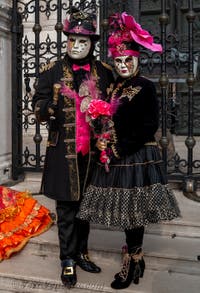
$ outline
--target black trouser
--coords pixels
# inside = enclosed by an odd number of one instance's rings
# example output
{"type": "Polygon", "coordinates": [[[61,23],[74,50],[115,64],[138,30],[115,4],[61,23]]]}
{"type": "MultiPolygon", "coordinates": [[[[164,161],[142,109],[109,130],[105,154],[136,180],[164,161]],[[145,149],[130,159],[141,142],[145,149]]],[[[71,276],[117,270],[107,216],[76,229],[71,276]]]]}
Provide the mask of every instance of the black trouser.
{"type": "Polygon", "coordinates": [[[138,248],[142,247],[144,234],[144,227],[142,226],[140,227],[128,230],[126,228],[125,232],[126,236],[126,241],[128,248],[128,253],[134,253],[136,252],[138,248]]]}
{"type": "Polygon", "coordinates": [[[78,253],[87,253],[88,248],[87,246],[88,242],[89,230],[90,230],[89,223],[86,221],[81,220],[76,217],[80,204],[80,202],[74,202],[56,201],[57,220],[58,232],[60,248],[60,257],[61,261],[62,261],[69,257],[74,259],[78,253]]]}
{"type": "Polygon", "coordinates": [[[84,253],[84,254],[88,252],[88,240],[90,228],[89,222],[76,218],[76,215],[79,209],[82,196],[83,187],[88,163],[88,155],[83,156],[81,153],[78,153],[79,178],[80,189],[81,196],[79,201],[56,201],[57,220],[58,232],[60,248],[60,257],[61,261],[62,261],[69,257],[72,258],[76,258],[76,255],[80,253],[84,253]]]}

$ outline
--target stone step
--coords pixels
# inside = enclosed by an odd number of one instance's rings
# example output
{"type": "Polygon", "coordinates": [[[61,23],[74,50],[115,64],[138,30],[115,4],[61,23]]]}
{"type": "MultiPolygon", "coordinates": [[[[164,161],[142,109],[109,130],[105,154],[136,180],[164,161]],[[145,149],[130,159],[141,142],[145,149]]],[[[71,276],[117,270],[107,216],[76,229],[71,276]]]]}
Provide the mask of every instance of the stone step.
{"type": "MultiPolygon", "coordinates": [[[[200,254],[200,238],[173,237],[151,234],[145,234],[143,248],[145,256],[145,259],[150,268],[161,271],[165,270],[180,273],[200,275],[200,263],[197,259],[197,255],[200,254]]],[[[101,259],[105,261],[108,259],[115,260],[119,265],[121,261],[121,248],[125,243],[125,236],[123,232],[110,230],[96,229],[92,228],[90,233],[89,242],[89,249],[97,260],[101,259]]],[[[33,253],[40,255],[57,255],[59,258],[59,252],[57,232],[57,228],[55,224],[50,230],[30,240],[26,248],[29,253],[33,253]]]]}
{"type": "MultiPolygon", "coordinates": [[[[182,221],[181,222],[175,221],[169,221],[171,222],[167,222],[160,224],[152,224],[148,225],[145,229],[145,234],[159,235],[162,236],[168,236],[173,238],[179,236],[177,237],[196,238],[200,238],[200,227],[199,223],[190,223],[182,221]]],[[[92,223],[91,228],[102,230],[100,229],[107,230],[116,230],[111,228],[106,228],[99,225],[93,225],[92,223]]]]}
{"type": "MultiPolygon", "coordinates": [[[[144,249],[146,266],[145,277],[139,286],[131,286],[123,292],[153,293],[175,293],[186,292],[195,293],[199,292],[200,284],[200,262],[196,259],[200,252],[200,212],[199,214],[200,203],[194,202],[184,197],[181,191],[174,190],[182,213],[182,218],[160,224],[150,225],[145,229],[144,243],[143,247],[144,249]]],[[[5,261],[0,264],[0,284],[4,284],[3,292],[49,292],[53,290],[56,292],[67,292],[60,282],[60,268],[57,229],[56,225],[52,225],[51,229],[37,237],[31,239],[24,249],[15,256],[10,259],[5,261]],[[30,264],[30,268],[26,268],[27,259],[30,264]],[[12,289],[9,284],[13,284],[17,289],[12,289]],[[17,270],[17,268],[25,265],[24,269],[17,270]],[[12,268],[14,271],[9,271],[9,263],[12,268]],[[38,270],[34,268],[39,266],[38,270]]],[[[89,274],[80,270],[80,277],[77,285],[73,292],[114,292],[109,285],[112,280],[114,274],[119,269],[121,261],[121,248],[125,242],[124,232],[113,229],[107,229],[99,225],[91,225],[91,229],[89,243],[90,254],[95,262],[102,267],[103,271],[101,274],[89,274]]],[[[33,196],[42,204],[49,208],[52,213],[55,213],[55,201],[38,194],[33,196]]],[[[32,181],[28,181],[12,188],[19,190],[29,189],[26,184],[34,185],[32,181]]],[[[39,181],[36,180],[37,185],[39,181]]]]}
{"type": "MultiPolygon", "coordinates": [[[[199,293],[200,283],[200,263],[197,259],[197,255],[200,254],[200,212],[199,214],[200,203],[195,203],[184,197],[180,191],[175,191],[183,217],[179,219],[166,223],[153,225],[149,225],[145,230],[144,243],[144,248],[146,268],[144,277],[137,286],[132,284],[126,289],[120,292],[151,293],[199,293]]],[[[63,287],[60,281],[60,268],[57,226],[53,225],[48,231],[35,238],[31,238],[25,248],[17,254],[8,259],[0,262],[0,292],[9,293],[33,293],[31,292],[43,293],[58,292],[56,293],[68,292],[69,290],[63,287]]],[[[92,292],[116,292],[109,287],[114,275],[119,269],[121,262],[121,248],[125,242],[124,232],[113,229],[107,229],[98,225],[92,225],[89,241],[90,255],[95,262],[103,268],[101,274],[90,274],[85,272],[78,268],[78,282],[73,291],[75,293],[81,292],[85,293],[92,292]]],[[[39,202],[49,208],[51,212],[55,213],[55,202],[42,195],[35,195],[39,202]]],[[[32,189],[27,187],[27,183],[22,183],[12,188],[19,190],[32,189]]],[[[32,185],[32,181],[28,182],[35,190],[39,181],[32,185]]]]}
{"type": "MultiPolygon", "coordinates": [[[[11,258],[0,263],[0,292],[9,293],[13,292],[24,293],[48,293],[53,292],[58,293],[62,293],[70,291],[61,284],[60,277],[60,264],[58,258],[55,254],[38,254],[32,251],[27,250],[26,246],[22,251],[11,258]]],[[[177,273],[172,270],[161,270],[163,271],[154,270],[147,262],[147,268],[143,277],[140,281],[139,285],[130,284],[129,288],[119,291],[126,293],[134,292],[137,293],[178,293],[199,293],[200,283],[199,275],[190,275],[177,273]]],[[[115,290],[111,289],[110,284],[113,279],[114,274],[119,270],[119,262],[112,258],[105,259],[91,253],[92,258],[101,266],[102,270],[101,274],[92,274],[82,271],[79,267],[77,268],[78,282],[76,286],[73,290],[74,293],[107,292],[118,292],[115,290]]]]}
{"type": "MultiPolygon", "coordinates": [[[[196,211],[199,203],[195,203],[195,210],[194,207],[194,203],[184,197],[178,200],[185,208],[185,202],[187,202],[187,209],[182,208],[183,218],[179,219],[163,224],[150,225],[146,228],[144,240],[144,247],[145,259],[147,263],[151,264],[151,268],[162,271],[162,270],[173,271],[178,273],[195,274],[200,274],[200,264],[197,260],[197,257],[200,253],[200,221],[195,222],[197,219],[196,211]],[[189,211],[192,214],[188,215],[189,211]]],[[[125,244],[124,233],[120,231],[105,228],[98,225],[92,225],[89,241],[89,247],[92,252],[93,250],[94,255],[103,259],[113,258],[120,263],[120,257],[121,247],[125,244]]],[[[42,255],[54,254],[58,255],[58,247],[57,228],[55,224],[50,230],[35,238],[32,238],[29,242],[26,249],[42,255]]],[[[55,213],[55,202],[42,195],[37,196],[38,201],[48,207],[50,211],[55,213]]],[[[176,192],[177,196],[181,197],[180,193],[176,192]]],[[[198,218],[200,213],[198,209],[198,218]]]]}

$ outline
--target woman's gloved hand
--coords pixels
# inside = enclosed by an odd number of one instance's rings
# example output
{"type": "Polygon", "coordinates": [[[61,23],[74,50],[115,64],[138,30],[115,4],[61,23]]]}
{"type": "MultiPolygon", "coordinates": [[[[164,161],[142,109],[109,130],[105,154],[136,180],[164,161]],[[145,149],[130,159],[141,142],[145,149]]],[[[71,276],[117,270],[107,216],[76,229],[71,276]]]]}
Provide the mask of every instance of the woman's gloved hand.
{"type": "Polygon", "coordinates": [[[107,145],[109,141],[105,139],[100,137],[101,138],[98,138],[96,143],[96,147],[101,151],[105,150],[107,147],[107,145]]]}

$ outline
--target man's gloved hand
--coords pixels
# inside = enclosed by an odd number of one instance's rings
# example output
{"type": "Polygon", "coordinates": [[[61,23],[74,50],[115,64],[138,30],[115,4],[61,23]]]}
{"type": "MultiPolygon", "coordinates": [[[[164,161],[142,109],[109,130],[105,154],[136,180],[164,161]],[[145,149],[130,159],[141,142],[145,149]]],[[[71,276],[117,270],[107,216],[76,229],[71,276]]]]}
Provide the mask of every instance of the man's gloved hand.
{"type": "Polygon", "coordinates": [[[47,105],[48,112],[52,118],[53,119],[55,119],[57,115],[58,111],[58,105],[57,103],[56,105],[54,101],[50,101],[48,104],[48,107],[47,105]]]}

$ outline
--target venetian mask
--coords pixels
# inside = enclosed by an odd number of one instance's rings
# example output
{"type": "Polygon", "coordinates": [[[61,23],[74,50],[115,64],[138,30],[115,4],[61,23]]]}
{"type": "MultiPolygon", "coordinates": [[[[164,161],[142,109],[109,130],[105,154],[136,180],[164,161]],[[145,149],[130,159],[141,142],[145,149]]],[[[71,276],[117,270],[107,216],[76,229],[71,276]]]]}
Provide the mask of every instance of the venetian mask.
{"type": "Polygon", "coordinates": [[[132,56],[119,56],[114,58],[114,64],[116,71],[120,76],[125,78],[133,76],[138,72],[138,57],[132,56]]]}
{"type": "Polygon", "coordinates": [[[67,51],[69,56],[73,59],[81,59],[85,58],[88,54],[90,50],[91,46],[91,40],[89,36],[85,36],[81,35],[70,34],[68,37],[67,44],[67,51]]]}

